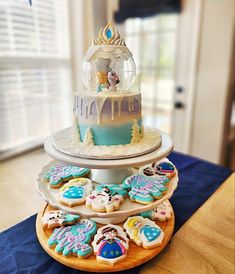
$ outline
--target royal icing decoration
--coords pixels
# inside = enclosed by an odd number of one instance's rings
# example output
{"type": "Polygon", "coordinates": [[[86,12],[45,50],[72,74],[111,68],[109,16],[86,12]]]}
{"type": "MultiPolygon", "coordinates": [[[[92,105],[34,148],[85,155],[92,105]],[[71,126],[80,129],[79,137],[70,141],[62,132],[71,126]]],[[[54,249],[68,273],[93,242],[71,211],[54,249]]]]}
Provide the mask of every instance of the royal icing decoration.
{"type": "Polygon", "coordinates": [[[133,217],[129,217],[125,223],[124,224],[124,228],[126,232],[132,241],[133,241],[139,246],[141,246],[147,249],[155,248],[161,244],[164,238],[164,233],[161,229],[156,223],[152,221],[147,218],[144,218],[140,216],[135,216],[133,217]]]}
{"type": "Polygon", "coordinates": [[[91,239],[96,232],[96,223],[91,220],[87,219],[83,219],[78,223],[71,226],[56,228],[48,240],[48,244],[51,248],[55,246],[55,253],[61,253],[65,256],[68,256],[72,254],[81,258],[85,258],[89,256],[92,252],[92,248],[89,244],[91,239]]]}
{"type": "Polygon", "coordinates": [[[122,185],[114,184],[106,185],[108,184],[103,184],[96,186],[96,190],[98,191],[101,191],[105,189],[106,189],[106,191],[111,193],[113,195],[118,194],[124,196],[122,197],[126,197],[127,195],[127,190],[123,188],[123,186],[122,185]]]}
{"type": "Polygon", "coordinates": [[[146,176],[165,176],[169,178],[170,178],[174,177],[176,172],[173,164],[167,161],[163,161],[165,162],[153,163],[150,165],[145,166],[141,168],[140,167],[140,172],[144,174],[146,176]]]}
{"type": "Polygon", "coordinates": [[[170,205],[169,201],[164,201],[164,202],[154,209],[152,210],[141,213],[140,212],[140,216],[145,217],[143,218],[148,218],[152,220],[156,220],[164,222],[170,219],[171,219],[172,215],[172,209],[170,205]]]}
{"type": "Polygon", "coordinates": [[[92,243],[97,260],[100,261],[108,263],[113,265],[114,264],[119,261],[124,259],[127,255],[127,252],[129,248],[129,241],[126,234],[120,226],[109,224],[98,229],[97,233],[94,238],[94,240],[92,243]]]}
{"type": "Polygon", "coordinates": [[[50,211],[45,213],[42,218],[43,226],[44,227],[53,228],[76,223],[79,220],[80,216],[67,213],[60,210],[56,210],[54,211],[50,211]]]}
{"type": "Polygon", "coordinates": [[[103,186],[98,186],[95,191],[92,191],[92,195],[91,193],[86,199],[86,205],[96,211],[101,212],[111,212],[119,209],[121,203],[123,202],[127,192],[120,186],[120,188],[116,187],[116,191],[114,186],[113,185],[107,186],[109,185],[101,185],[103,186]]]}
{"type": "Polygon", "coordinates": [[[167,190],[166,184],[169,180],[168,178],[164,177],[157,178],[153,177],[148,177],[141,174],[136,174],[126,178],[123,182],[122,186],[127,189],[130,189],[129,193],[128,193],[131,200],[143,204],[148,204],[154,201],[154,199],[158,199],[162,197],[163,193],[167,190]]]}
{"type": "Polygon", "coordinates": [[[66,181],[71,180],[69,179],[80,177],[86,175],[88,172],[89,174],[89,169],[85,168],[78,167],[64,164],[60,163],[53,166],[50,169],[45,176],[45,178],[48,182],[49,180],[50,187],[55,188],[56,188],[60,187],[63,182],[66,181]]]}
{"type": "Polygon", "coordinates": [[[92,182],[90,179],[84,178],[77,178],[71,180],[62,187],[60,193],[60,201],[65,204],[71,207],[74,206],[85,203],[86,198],[91,192],[93,188],[92,186],[92,182]]]}

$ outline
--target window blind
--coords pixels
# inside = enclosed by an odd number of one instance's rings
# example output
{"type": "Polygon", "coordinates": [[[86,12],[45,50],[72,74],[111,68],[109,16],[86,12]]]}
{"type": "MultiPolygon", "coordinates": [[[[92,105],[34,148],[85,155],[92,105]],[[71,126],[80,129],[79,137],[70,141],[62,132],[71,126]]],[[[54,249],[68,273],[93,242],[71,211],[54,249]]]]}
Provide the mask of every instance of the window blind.
{"type": "Polygon", "coordinates": [[[55,130],[71,125],[72,105],[72,86],[70,60],[69,29],[68,12],[68,4],[67,0],[46,0],[34,1],[32,6],[25,0],[0,0],[0,123],[1,127],[0,132],[0,153],[2,153],[20,146],[33,145],[55,130]]]}

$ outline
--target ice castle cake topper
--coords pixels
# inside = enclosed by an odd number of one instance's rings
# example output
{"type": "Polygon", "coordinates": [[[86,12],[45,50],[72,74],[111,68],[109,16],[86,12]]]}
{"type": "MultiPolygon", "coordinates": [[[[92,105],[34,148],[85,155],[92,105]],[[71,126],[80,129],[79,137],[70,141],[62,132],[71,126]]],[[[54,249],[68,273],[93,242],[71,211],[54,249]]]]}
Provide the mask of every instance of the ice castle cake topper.
{"type": "Polygon", "coordinates": [[[109,22],[108,23],[102,30],[102,27],[99,33],[98,32],[97,38],[93,41],[93,45],[119,45],[126,46],[124,39],[120,38],[120,35],[115,27],[109,22]]]}

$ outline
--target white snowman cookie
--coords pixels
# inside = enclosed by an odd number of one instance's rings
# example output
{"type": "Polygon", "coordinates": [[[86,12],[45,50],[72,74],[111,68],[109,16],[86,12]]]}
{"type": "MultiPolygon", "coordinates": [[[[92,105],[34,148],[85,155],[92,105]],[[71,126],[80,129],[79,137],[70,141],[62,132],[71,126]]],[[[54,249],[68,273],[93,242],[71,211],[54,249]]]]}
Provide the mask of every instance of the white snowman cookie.
{"type": "Polygon", "coordinates": [[[53,228],[62,226],[66,225],[70,225],[75,223],[79,220],[80,216],[78,215],[71,214],[64,212],[60,210],[53,210],[55,211],[50,211],[45,213],[42,218],[43,226],[44,227],[53,228]]]}
{"type": "Polygon", "coordinates": [[[86,199],[86,206],[91,208],[95,211],[102,212],[112,212],[119,209],[120,205],[124,200],[124,197],[122,193],[113,191],[111,185],[110,187],[106,185],[104,187],[94,190],[86,199]]]}
{"type": "Polygon", "coordinates": [[[152,221],[147,218],[144,218],[140,216],[135,216],[133,217],[129,217],[123,226],[131,240],[135,242],[138,246],[141,246],[146,249],[151,249],[161,245],[162,242],[164,238],[164,233],[161,229],[156,223],[152,221]]]}
{"type": "Polygon", "coordinates": [[[99,261],[107,263],[112,265],[119,261],[124,259],[126,258],[129,247],[129,241],[126,234],[121,227],[116,225],[109,224],[107,225],[102,227],[98,229],[97,233],[94,238],[94,240],[92,244],[97,261],[99,261]]]}
{"type": "Polygon", "coordinates": [[[93,188],[92,186],[92,182],[90,179],[86,178],[77,178],[71,180],[63,186],[60,190],[59,199],[62,203],[67,205],[71,207],[85,203],[86,199],[86,198],[91,192],[93,188]]]}

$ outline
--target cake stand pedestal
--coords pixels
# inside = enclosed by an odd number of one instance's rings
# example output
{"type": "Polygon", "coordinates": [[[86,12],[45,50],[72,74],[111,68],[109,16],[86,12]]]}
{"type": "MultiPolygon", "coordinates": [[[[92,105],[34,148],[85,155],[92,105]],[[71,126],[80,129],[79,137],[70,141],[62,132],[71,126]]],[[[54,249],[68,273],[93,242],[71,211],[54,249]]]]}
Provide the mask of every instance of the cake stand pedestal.
{"type": "MultiPolygon", "coordinates": [[[[164,232],[165,237],[162,243],[159,247],[152,249],[147,250],[143,248],[138,246],[130,241],[130,246],[126,260],[121,261],[114,265],[110,265],[102,263],[97,262],[95,255],[92,255],[85,259],[80,259],[72,256],[68,257],[56,253],[54,249],[50,248],[47,243],[48,238],[52,233],[54,229],[43,228],[42,221],[42,217],[47,211],[54,210],[54,208],[48,205],[47,205],[38,213],[36,223],[36,231],[38,239],[41,245],[46,252],[53,258],[63,264],[67,266],[78,270],[94,272],[112,272],[126,270],[140,265],[150,260],[162,251],[165,247],[171,238],[174,228],[175,218],[172,210],[172,218],[165,222],[156,222],[161,228],[164,232]]],[[[99,228],[103,225],[98,225],[99,228]]],[[[122,226],[122,224],[119,225],[122,226]]]]}

